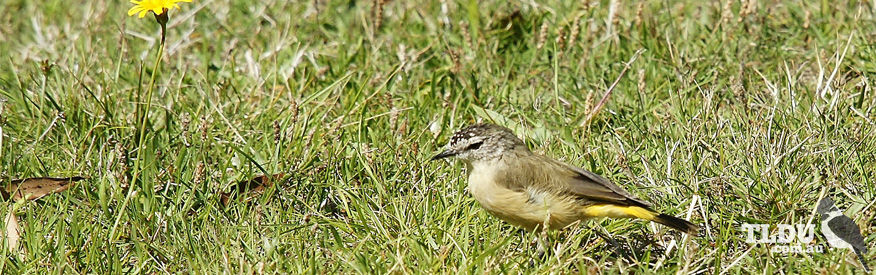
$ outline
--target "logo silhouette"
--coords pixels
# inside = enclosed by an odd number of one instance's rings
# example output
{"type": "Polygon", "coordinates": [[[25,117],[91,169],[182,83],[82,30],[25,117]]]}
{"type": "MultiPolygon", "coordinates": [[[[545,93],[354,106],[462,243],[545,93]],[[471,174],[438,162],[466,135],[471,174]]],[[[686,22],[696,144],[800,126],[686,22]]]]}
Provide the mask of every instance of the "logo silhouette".
{"type": "Polygon", "coordinates": [[[849,217],[844,215],[841,210],[836,207],[832,199],[825,197],[819,203],[817,207],[817,211],[822,217],[822,232],[825,236],[830,246],[836,248],[849,248],[853,249],[862,265],[867,272],[871,272],[865,260],[864,255],[867,251],[867,247],[859,228],[855,222],[849,217]]]}

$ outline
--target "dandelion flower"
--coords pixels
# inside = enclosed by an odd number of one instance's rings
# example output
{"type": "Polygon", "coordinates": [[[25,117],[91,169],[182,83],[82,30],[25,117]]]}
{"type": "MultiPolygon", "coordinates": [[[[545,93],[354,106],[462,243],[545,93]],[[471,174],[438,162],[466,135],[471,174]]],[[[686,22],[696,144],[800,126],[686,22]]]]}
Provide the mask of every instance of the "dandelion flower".
{"type": "Polygon", "coordinates": [[[132,3],[136,5],[130,9],[129,8],[128,15],[130,16],[139,13],[138,17],[143,18],[151,10],[156,16],[162,14],[170,9],[175,8],[180,9],[177,3],[182,2],[190,2],[193,0],[143,0],[139,1],[135,0],[131,0],[131,4],[132,3]]]}

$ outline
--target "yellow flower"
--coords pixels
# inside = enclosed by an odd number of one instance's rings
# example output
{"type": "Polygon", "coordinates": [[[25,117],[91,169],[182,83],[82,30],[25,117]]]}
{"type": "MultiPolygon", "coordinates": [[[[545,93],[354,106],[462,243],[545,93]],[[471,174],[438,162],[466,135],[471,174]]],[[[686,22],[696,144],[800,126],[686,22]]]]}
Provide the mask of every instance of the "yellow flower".
{"type": "Polygon", "coordinates": [[[139,18],[143,18],[150,10],[157,15],[160,15],[171,8],[175,8],[179,9],[178,2],[190,2],[193,0],[143,0],[139,1],[135,0],[131,0],[131,4],[132,3],[136,5],[130,9],[129,8],[128,15],[130,16],[139,13],[139,18]]]}

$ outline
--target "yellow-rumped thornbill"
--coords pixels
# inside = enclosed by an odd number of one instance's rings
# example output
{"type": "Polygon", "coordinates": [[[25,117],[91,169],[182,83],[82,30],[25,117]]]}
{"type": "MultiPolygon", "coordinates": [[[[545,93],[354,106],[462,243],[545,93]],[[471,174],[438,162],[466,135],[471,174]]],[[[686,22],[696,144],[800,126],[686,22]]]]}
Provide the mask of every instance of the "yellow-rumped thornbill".
{"type": "Polygon", "coordinates": [[[601,176],[585,170],[530,151],[527,147],[510,129],[492,124],[477,124],[458,131],[451,138],[445,150],[431,159],[454,157],[464,161],[468,168],[468,190],[484,209],[496,217],[527,230],[552,229],[561,229],[576,221],[602,217],[615,218],[638,218],[656,222],[688,234],[697,235],[700,227],[685,220],[657,212],[650,203],[634,196],[601,176]]]}

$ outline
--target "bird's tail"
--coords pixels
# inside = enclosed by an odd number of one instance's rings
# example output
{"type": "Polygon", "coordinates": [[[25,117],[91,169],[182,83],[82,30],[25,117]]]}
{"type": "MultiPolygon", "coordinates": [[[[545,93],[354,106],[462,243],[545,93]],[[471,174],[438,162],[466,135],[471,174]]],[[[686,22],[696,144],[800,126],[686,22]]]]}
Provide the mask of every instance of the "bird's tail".
{"type": "Polygon", "coordinates": [[[859,249],[855,248],[854,251],[858,257],[858,258],[866,272],[869,273],[870,271],[866,261],[865,262],[864,252],[863,252],[859,249]]]}
{"type": "Polygon", "coordinates": [[[584,209],[584,215],[592,217],[630,218],[638,218],[656,222],[674,229],[681,231],[690,235],[697,236],[699,232],[700,227],[685,220],[664,214],[660,214],[652,210],[637,206],[623,206],[607,204],[590,205],[584,209]]]}
{"type": "Polygon", "coordinates": [[[659,214],[650,220],[669,227],[686,233],[693,236],[697,236],[700,230],[699,226],[685,220],[668,215],[664,214],[659,214]]]}

